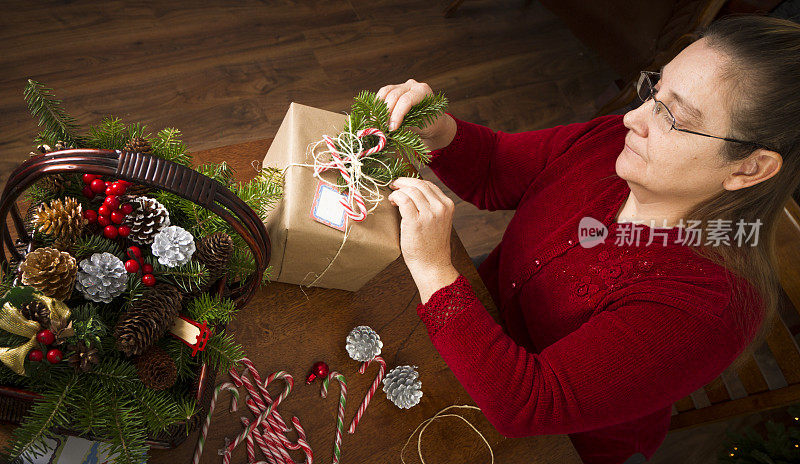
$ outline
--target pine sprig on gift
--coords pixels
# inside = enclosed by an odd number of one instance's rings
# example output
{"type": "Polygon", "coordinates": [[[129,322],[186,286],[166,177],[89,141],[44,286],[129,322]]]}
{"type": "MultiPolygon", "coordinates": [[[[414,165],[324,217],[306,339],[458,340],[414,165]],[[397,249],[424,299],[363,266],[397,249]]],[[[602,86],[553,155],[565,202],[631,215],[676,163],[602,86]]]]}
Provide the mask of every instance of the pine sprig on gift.
{"type": "Polygon", "coordinates": [[[244,355],[242,346],[235,342],[233,334],[219,333],[211,337],[206,344],[206,349],[201,352],[201,359],[213,370],[219,372],[226,371],[235,364],[237,360],[241,359],[244,355]]]}
{"type": "Polygon", "coordinates": [[[204,293],[190,301],[186,309],[187,316],[196,321],[206,321],[209,325],[228,324],[233,318],[238,310],[233,300],[221,296],[204,293]]]}
{"type": "Polygon", "coordinates": [[[61,100],[56,99],[51,89],[38,82],[29,79],[24,90],[24,98],[32,115],[38,119],[41,131],[35,142],[53,145],[58,141],[64,141],[68,145],[82,146],[84,139],[78,135],[80,130],[76,120],[63,109],[61,100]]]}
{"type": "Polygon", "coordinates": [[[81,260],[89,257],[95,253],[101,253],[108,252],[118,257],[122,257],[122,251],[117,242],[108,239],[100,235],[83,235],[74,242],[68,251],[73,256],[78,260],[81,260]]]}

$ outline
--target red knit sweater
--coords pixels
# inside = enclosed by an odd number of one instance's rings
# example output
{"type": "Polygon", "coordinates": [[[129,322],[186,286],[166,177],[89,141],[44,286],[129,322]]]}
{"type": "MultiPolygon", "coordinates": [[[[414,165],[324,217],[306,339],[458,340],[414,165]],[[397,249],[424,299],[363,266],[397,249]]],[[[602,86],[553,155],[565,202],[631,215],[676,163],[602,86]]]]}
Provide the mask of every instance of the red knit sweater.
{"type": "Polygon", "coordinates": [[[488,313],[463,275],[416,308],[436,349],[483,413],[501,434],[510,437],[568,433],[585,464],[618,464],[639,451],[649,459],[664,439],[670,422],[672,404],[718,377],[751,340],[764,314],[756,309],[743,323],[733,316],[746,304],[760,304],[747,284],[745,303],[736,303],[731,280],[741,283],[723,268],[697,256],[690,247],[679,243],[684,228],[654,229],[639,224],[642,239],[638,246],[615,244],[622,228],[632,226],[613,221],[631,189],[615,173],[615,160],[623,148],[626,131],[621,116],[607,116],[583,123],[513,134],[456,119],[458,132],[449,146],[433,152],[430,167],[441,180],[461,198],[484,210],[511,209],[517,210],[500,243],[478,270],[498,307],[504,326],[498,325],[488,313]],[[589,215],[610,228],[606,243],[585,249],[578,241],[578,222],[589,215]],[[666,235],[667,246],[659,236],[647,247],[650,231],[666,235]]]}

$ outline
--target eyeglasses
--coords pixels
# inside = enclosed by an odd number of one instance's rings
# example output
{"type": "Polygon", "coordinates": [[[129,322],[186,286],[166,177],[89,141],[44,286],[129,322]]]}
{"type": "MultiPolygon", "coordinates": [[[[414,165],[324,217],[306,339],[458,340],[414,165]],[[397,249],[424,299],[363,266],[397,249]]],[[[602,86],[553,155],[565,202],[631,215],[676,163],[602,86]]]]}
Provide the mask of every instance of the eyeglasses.
{"type": "Polygon", "coordinates": [[[746,141],[725,137],[716,136],[676,127],[676,120],[666,105],[655,97],[655,91],[654,87],[660,78],[660,72],[642,71],[636,86],[637,94],[644,103],[651,99],[655,102],[652,112],[652,115],[658,127],[665,133],[672,129],[683,132],[719,139],[726,141],[754,146],[755,147],[763,147],[763,145],[755,142],[746,141]]]}

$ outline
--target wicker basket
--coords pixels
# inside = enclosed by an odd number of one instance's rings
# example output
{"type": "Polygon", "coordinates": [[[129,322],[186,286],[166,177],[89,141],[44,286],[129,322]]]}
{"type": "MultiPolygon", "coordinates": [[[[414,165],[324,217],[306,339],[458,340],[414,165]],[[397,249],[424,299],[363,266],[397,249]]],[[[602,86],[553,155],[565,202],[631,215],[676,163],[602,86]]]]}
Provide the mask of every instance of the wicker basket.
{"type": "MultiPolygon", "coordinates": [[[[223,277],[209,290],[233,299],[239,309],[248,302],[258,287],[269,261],[271,248],[267,232],[257,214],[231,191],[218,182],[205,176],[190,168],[151,155],[113,150],[85,149],[70,149],[34,156],[23,163],[12,172],[0,198],[0,216],[2,220],[0,254],[0,263],[15,263],[23,260],[24,250],[31,251],[35,246],[31,231],[27,229],[17,204],[21,194],[38,179],[48,175],[71,173],[85,173],[113,177],[181,196],[215,213],[229,224],[249,245],[256,262],[256,271],[247,278],[234,286],[228,284],[223,277]],[[14,229],[9,228],[9,215],[14,229]]],[[[177,424],[156,436],[149,437],[148,444],[155,448],[175,448],[187,438],[186,425],[191,430],[196,429],[207,412],[215,381],[215,373],[201,364],[193,390],[199,407],[197,414],[188,420],[188,424],[177,424]]],[[[0,385],[0,421],[19,424],[38,397],[36,393],[0,385]]],[[[67,430],[61,430],[66,434],[74,434],[67,430]]]]}

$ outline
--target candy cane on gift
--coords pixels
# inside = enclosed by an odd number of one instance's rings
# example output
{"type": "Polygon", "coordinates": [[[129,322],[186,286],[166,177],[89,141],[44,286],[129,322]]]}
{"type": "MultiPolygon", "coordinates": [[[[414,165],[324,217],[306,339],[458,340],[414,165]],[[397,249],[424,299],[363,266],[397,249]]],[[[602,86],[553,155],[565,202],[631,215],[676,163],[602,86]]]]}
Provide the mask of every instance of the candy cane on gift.
{"type": "Polygon", "coordinates": [[[234,413],[237,409],[237,405],[239,397],[239,393],[235,385],[226,381],[216,387],[209,407],[209,411],[204,422],[200,435],[198,439],[197,446],[193,458],[193,464],[198,464],[202,454],[208,431],[218,396],[221,390],[227,390],[231,392],[232,396],[230,411],[234,413]]]}
{"type": "Polygon", "coordinates": [[[231,443],[227,445],[223,451],[223,464],[229,464],[232,456],[232,452],[248,435],[252,433],[254,429],[266,419],[288,395],[293,387],[293,377],[284,371],[279,371],[269,375],[265,383],[265,387],[275,380],[283,380],[286,386],[282,392],[275,401],[271,404],[239,435],[231,443]]]}
{"type": "Polygon", "coordinates": [[[367,368],[373,361],[379,363],[379,372],[366,395],[353,420],[348,431],[349,434],[353,434],[361,418],[369,404],[372,396],[374,395],[384,377],[386,366],[384,359],[380,356],[377,356],[372,359],[362,364],[359,370],[359,374],[364,374],[367,368]]]}
{"type": "Polygon", "coordinates": [[[326,399],[329,382],[334,379],[340,383],[340,392],[339,405],[337,419],[337,428],[334,445],[334,449],[333,464],[338,464],[341,452],[341,445],[345,407],[347,392],[347,388],[345,378],[342,374],[333,371],[323,380],[322,385],[321,396],[326,399]]]}

